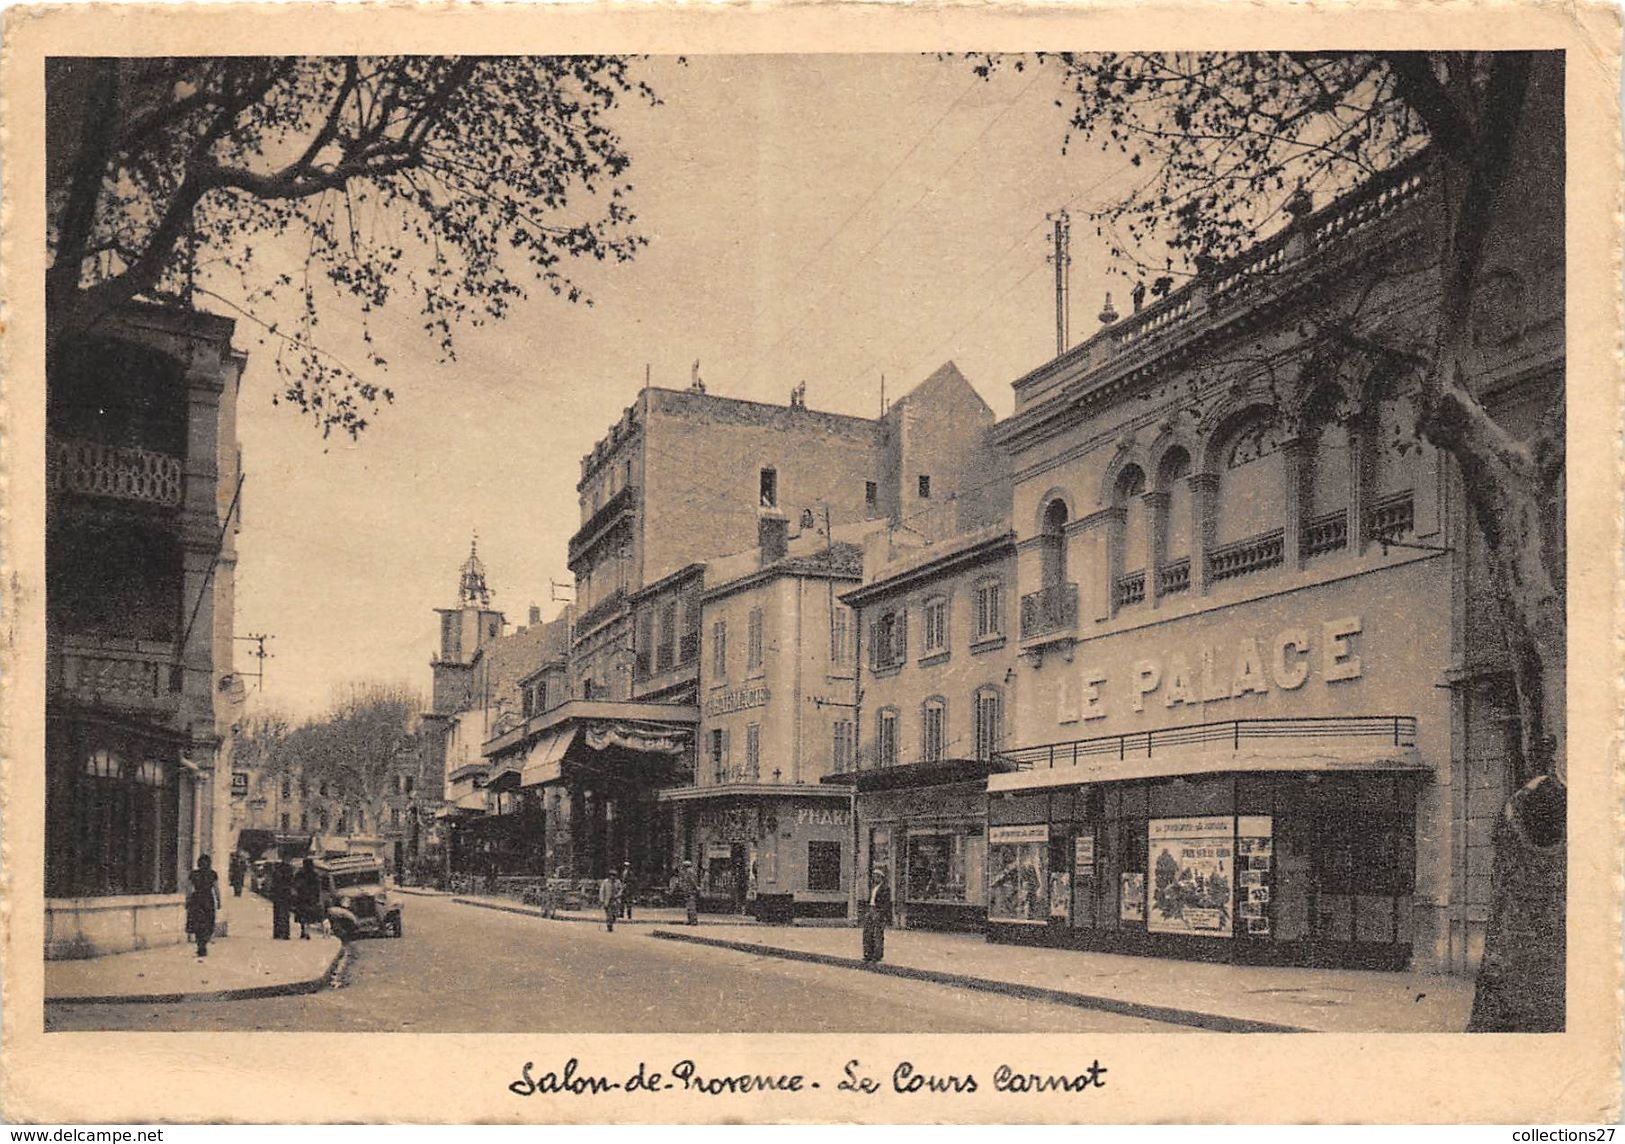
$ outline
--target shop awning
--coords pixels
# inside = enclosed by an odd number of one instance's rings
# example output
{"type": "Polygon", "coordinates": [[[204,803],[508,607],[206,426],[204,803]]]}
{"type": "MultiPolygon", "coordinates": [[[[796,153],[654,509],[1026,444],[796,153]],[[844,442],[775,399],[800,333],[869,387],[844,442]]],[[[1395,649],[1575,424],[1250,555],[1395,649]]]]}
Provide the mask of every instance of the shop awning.
{"type": "Polygon", "coordinates": [[[1430,776],[1433,768],[1422,760],[1415,747],[1369,749],[1284,751],[1195,752],[1122,760],[1092,760],[1087,763],[1039,766],[988,777],[988,793],[994,793],[1142,779],[1224,773],[1279,773],[1294,772],[1329,773],[1398,772],[1430,776]]]}
{"type": "Polygon", "coordinates": [[[562,773],[563,758],[579,732],[574,728],[563,728],[539,738],[532,744],[523,757],[520,786],[531,787],[560,780],[562,773]]]}
{"type": "Polygon", "coordinates": [[[824,776],[820,781],[825,784],[855,787],[860,792],[935,786],[985,779],[989,775],[1013,769],[1016,765],[998,760],[945,759],[932,762],[920,762],[842,772],[824,776]]]}

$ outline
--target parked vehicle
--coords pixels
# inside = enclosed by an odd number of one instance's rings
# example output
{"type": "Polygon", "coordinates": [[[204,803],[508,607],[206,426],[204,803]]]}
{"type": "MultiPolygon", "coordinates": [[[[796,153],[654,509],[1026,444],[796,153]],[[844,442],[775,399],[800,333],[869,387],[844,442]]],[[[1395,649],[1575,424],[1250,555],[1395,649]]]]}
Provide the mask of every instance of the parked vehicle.
{"type": "Polygon", "coordinates": [[[346,942],[357,936],[386,934],[398,938],[403,936],[402,903],[391,897],[385,887],[383,866],[375,856],[366,855],[316,859],[315,865],[320,881],[322,906],[332,933],[346,942]]]}

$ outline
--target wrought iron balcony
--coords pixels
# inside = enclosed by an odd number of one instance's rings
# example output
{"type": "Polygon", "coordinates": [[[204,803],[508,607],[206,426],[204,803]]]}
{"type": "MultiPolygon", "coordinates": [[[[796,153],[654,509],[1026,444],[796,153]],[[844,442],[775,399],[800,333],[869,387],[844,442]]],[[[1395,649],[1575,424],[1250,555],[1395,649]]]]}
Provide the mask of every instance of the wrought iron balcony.
{"type": "Polygon", "coordinates": [[[568,563],[572,568],[608,534],[612,526],[619,522],[622,517],[633,510],[638,504],[638,487],[633,485],[626,485],[616,493],[573,535],[568,543],[568,563]]]}
{"type": "Polygon", "coordinates": [[[626,603],[626,594],[623,588],[617,587],[613,592],[581,614],[574,622],[574,630],[577,636],[587,633],[618,612],[626,603]]]}
{"type": "Polygon", "coordinates": [[[1283,562],[1284,548],[1284,533],[1278,529],[1270,532],[1218,548],[1208,555],[1209,580],[1219,581],[1280,566],[1283,562]]]}
{"type": "Polygon", "coordinates": [[[133,447],[120,447],[74,438],[51,438],[48,450],[48,486],[51,491],[129,500],[168,507],[177,507],[182,503],[184,490],[181,458],[171,455],[133,447]]]}
{"type": "Polygon", "coordinates": [[[1077,585],[1074,581],[1054,584],[1022,597],[1020,607],[1021,636],[1023,640],[1049,635],[1075,631],[1077,624],[1077,585]]]}
{"type": "Polygon", "coordinates": [[[1144,602],[1146,594],[1146,577],[1144,569],[1127,573],[1117,578],[1114,585],[1114,608],[1120,608],[1144,602]]]}
{"type": "Polygon", "coordinates": [[[176,663],[173,646],[147,645],[137,650],[89,645],[68,647],[63,650],[54,690],[82,703],[166,715],[178,713],[181,699],[181,671],[176,663]]]}
{"type": "Polygon", "coordinates": [[[1187,591],[1190,586],[1190,559],[1185,558],[1160,566],[1157,571],[1158,596],[1167,596],[1187,591]]]}
{"type": "Polygon", "coordinates": [[[1370,716],[1229,720],[1020,748],[1000,753],[999,758],[1021,770],[1056,768],[1101,760],[1144,759],[1193,747],[1241,750],[1245,746],[1293,747],[1304,744],[1360,741],[1401,748],[1416,746],[1417,720],[1413,716],[1374,715],[1370,716]]]}
{"type": "Polygon", "coordinates": [[[1302,557],[1311,557],[1346,548],[1348,542],[1347,513],[1344,509],[1311,518],[1304,526],[1300,538],[1300,549],[1302,557]]]}
{"type": "Polygon", "coordinates": [[[1369,540],[1379,542],[1385,539],[1392,539],[1412,533],[1415,528],[1413,495],[1409,490],[1377,500],[1369,507],[1366,514],[1366,533],[1369,540]]]}

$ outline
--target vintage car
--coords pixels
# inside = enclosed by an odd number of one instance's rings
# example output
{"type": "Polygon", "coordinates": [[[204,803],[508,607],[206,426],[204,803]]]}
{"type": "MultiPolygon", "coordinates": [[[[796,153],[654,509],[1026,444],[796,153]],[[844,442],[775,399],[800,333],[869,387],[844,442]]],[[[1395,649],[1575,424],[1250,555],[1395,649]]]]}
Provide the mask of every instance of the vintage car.
{"type": "Polygon", "coordinates": [[[333,935],[347,941],[359,936],[388,934],[397,938],[403,936],[402,906],[399,900],[390,896],[384,885],[384,872],[381,863],[371,855],[320,858],[314,863],[320,879],[323,909],[333,935]]]}

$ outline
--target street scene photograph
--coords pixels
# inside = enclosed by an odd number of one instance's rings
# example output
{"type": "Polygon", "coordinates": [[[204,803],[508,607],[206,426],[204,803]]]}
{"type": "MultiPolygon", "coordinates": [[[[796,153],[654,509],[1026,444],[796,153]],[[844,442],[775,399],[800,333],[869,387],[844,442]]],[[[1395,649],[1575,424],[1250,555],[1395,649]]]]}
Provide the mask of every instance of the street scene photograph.
{"type": "Polygon", "coordinates": [[[50,55],[45,61],[43,758],[43,881],[43,950],[44,1030],[50,1033],[1561,1033],[1570,1029],[1567,436],[1567,55],[1562,50],[581,55],[50,55]]]}

